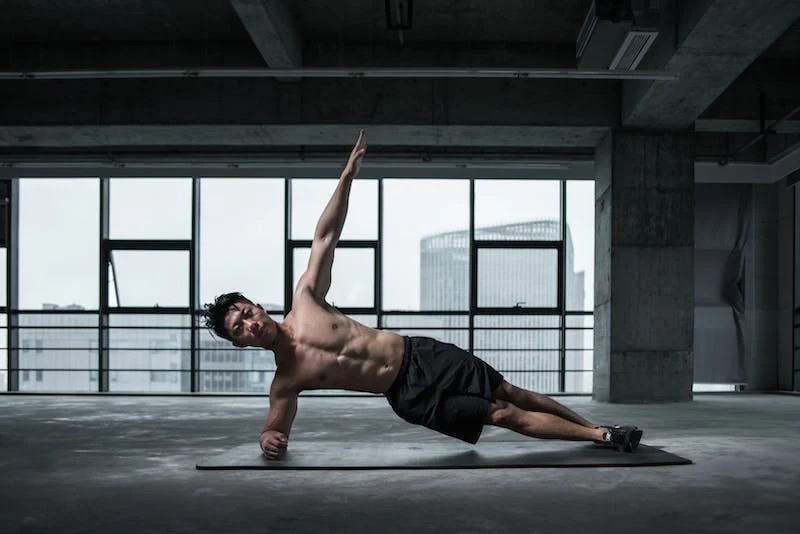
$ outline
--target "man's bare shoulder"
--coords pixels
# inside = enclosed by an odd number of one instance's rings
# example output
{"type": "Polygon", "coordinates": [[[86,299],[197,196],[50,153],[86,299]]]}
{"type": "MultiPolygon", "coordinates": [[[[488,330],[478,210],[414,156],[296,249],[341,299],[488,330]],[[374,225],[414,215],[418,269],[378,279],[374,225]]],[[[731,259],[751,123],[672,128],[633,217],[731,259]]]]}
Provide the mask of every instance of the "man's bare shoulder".
{"type": "Polygon", "coordinates": [[[292,309],[291,311],[294,321],[309,315],[321,312],[331,312],[334,308],[326,301],[318,297],[310,287],[297,285],[292,304],[292,309]]]}
{"type": "Polygon", "coordinates": [[[293,297],[293,304],[292,308],[294,309],[298,306],[313,305],[320,306],[320,299],[315,294],[312,287],[310,285],[303,283],[302,278],[295,289],[293,297]]]}

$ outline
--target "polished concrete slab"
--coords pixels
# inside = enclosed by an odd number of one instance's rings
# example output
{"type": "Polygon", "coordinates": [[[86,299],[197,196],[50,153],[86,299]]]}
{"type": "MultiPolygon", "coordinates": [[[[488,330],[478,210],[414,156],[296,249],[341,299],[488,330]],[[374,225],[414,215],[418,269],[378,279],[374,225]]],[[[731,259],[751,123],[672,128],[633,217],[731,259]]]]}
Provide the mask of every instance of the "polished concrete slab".
{"type": "MultiPolygon", "coordinates": [[[[712,533],[797,532],[800,525],[798,439],[800,435],[800,397],[776,395],[730,395],[697,396],[694,402],[652,405],[615,405],[596,403],[585,397],[560,397],[561,401],[596,421],[635,424],[645,429],[644,442],[693,460],[693,465],[630,468],[367,471],[208,471],[195,469],[196,459],[223,453],[251,440],[255,447],[266,410],[267,399],[239,397],[0,396],[0,531],[9,533],[62,532],[106,533],[371,532],[459,533],[504,531],[523,532],[675,532],[712,533]]],[[[377,447],[400,442],[442,446],[456,441],[401,421],[381,398],[306,398],[301,399],[289,447],[305,442],[370,443],[377,447]]],[[[490,427],[478,445],[512,441],[532,448],[549,444],[490,427]]]]}
{"type": "Polygon", "coordinates": [[[651,446],[641,445],[634,454],[623,452],[590,444],[555,441],[503,441],[479,443],[474,446],[457,442],[430,443],[398,442],[389,443],[354,441],[350,442],[311,440],[294,444],[281,459],[268,459],[251,443],[238,446],[222,454],[202,459],[196,464],[198,469],[326,470],[415,469],[462,469],[604,467],[675,465],[691,464],[689,460],[651,446]]]}

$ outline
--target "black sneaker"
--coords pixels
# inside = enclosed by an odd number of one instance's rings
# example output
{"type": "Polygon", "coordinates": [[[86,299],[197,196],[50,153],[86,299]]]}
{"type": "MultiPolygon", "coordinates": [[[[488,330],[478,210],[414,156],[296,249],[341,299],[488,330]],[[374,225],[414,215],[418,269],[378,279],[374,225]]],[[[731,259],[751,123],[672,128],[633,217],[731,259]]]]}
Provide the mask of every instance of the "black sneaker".
{"type": "Polygon", "coordinates": [[[607,427],[608,431],[605,436],[605,443],[617,449],[618,451],[631,453],[636,451],[642,436],[643,431],[634,426],[624,426],[615,425],[607,427]]]}

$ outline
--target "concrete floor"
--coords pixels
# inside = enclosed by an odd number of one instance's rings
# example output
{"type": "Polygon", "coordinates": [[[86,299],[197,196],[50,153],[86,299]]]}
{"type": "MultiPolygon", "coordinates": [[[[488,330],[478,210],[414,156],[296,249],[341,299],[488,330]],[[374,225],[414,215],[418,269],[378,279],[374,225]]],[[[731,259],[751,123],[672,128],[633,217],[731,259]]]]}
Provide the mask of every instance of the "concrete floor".
{"type": "MultiPolygon", "coordinates": [[[[58,532],[106,533],[369,532],[459,533],[482,532],[747,533],[800,531],[800,457],[800,396],[732,395],[698,395],[693,403],[661,405],[613,405],[596,403],[585,397],[559,397],[560,401],[600,422],[631,422],[646,430],[643,441],[694,460],[694,465],[672,467],[399,471],[197,471],[195,460],[257,439],[267,404],[265,399],[239,397],[0,396],[0,531],[7,533],[58,532]]],[[[382,398],[302,398],[291,440],[359,440],[376,444],[398,441],[449,442],[460,449],[468,446],[398,420],[382,398]]],[[[526,439],[504,430],[488,428],[482,439],[500,441],[526,439]]]]}

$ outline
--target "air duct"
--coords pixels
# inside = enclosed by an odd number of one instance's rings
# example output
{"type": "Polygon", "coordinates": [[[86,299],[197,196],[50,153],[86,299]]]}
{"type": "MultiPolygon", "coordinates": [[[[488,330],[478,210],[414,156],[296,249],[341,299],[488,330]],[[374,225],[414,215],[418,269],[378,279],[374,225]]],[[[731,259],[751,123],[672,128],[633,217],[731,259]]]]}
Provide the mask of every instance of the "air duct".
{"type": "Polygon", "coordinates": [[[600,68],[618,71],[628,71],[635,70],[659,34],[661,19],[660,0],[593,0],[578,36],[576,46],[576,56],[579,68],[600,68]]]}

